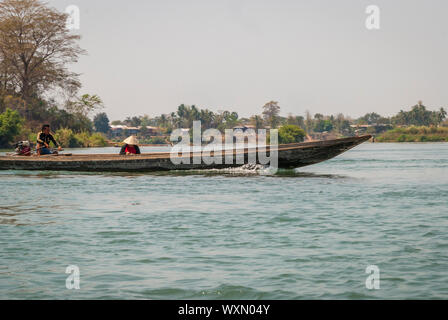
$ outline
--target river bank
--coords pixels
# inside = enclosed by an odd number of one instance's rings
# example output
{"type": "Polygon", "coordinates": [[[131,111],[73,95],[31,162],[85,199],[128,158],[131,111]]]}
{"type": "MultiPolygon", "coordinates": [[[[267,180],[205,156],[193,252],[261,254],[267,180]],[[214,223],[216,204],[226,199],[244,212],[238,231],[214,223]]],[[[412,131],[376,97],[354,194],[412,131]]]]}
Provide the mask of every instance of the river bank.
{"type": "Polygon", "coordinates": [[[448,142],[448,127],[408,127],[406,128],[395,128],[384,133],[375,138],[375,142],[448,142]]]}

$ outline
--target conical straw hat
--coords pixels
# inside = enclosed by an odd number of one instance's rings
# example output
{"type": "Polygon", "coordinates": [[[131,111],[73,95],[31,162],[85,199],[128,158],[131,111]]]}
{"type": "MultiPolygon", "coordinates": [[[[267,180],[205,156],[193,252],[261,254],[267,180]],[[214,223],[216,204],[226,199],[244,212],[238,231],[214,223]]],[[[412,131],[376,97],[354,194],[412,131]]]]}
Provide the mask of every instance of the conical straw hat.
{"type": "Polygon", "coordinates": [[[138,140],[135,136],[131,136],[129,137],[123,141],[125,144],[132,145],[137,145],[139,144],[138,140]]]}

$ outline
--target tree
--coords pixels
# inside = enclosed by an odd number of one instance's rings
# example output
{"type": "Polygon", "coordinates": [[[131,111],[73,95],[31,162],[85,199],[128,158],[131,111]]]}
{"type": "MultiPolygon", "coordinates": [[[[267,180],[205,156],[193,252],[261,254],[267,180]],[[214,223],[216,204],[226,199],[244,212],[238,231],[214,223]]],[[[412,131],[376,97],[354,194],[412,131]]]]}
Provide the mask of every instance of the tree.
{"type": "Polygon", "coordinates": [[[311,114],[307,109],[306,113],[306,117],[305,124],[306,131],[309,135],[312,132],[313,128],[313,121],[311,115],[311,114]]]}
{"type": "Polygon", "coordinates": [[[302,128],[305,128],[305,124],[304,117],[302,116],[294,116],[291,114],[289,114],[287,119],[286,120],[286,124],[295,125],[296,125],[302,128]]]}
{"type": "Polygon", "coordinates": [[[357,123],[360,124],[367,124],[371,125],[374,124],[378,124],[382,118],[380,115],[374,112],[372,113],[368,113],[362,117],[358,119],[357,123]]]}
{"type": "Polygon", "coordinates": [[[203,130],[204,129],[215,128],[216,126],[215,119],[216,121],[215,115],[213,112],[207,109],[203,110],[200,110],[200,118],[203,130]]]}
{"type": "Polygon", "coordinates": [[[323,132],[327,131],[328,132],[332,130],[333,129],[333,125],[331,121],[329,120],[317,120],[315,123],[314,127],[314,131],[317,132],[323,132]]]}
{"type": "Polygon", "coordinates": [[[193,120],[194,121],[200,120],[200,113],[198,109],[194,105],[190,106],[187,106],[183,104],[182,104],[178,107],[177,114],[177,125],[183,128],[192,128],[193,124],[193,120]]]}
{"type": "Polygon", "coordinates": [[[124,120],[124,124],[127,126],[132,127],[138,127],[142,125],[141,122],[141,118],[136,116],[132,116],[134,117],[128,117],[124,120]]]}
{"type": "Polygon", "coordinates": [[[139,136],[144,137],[150,136],[149,135],[149,130],[146,125],[142,125],[139,132],[139,136]]]}
{"type": "Polygon", "coordinates": [[[68,101],[66,107],[69,112],[82,115],[86,117],[91,113],[96,110],[100,109],[104,107],[103,102],[98,95],[93,95],[85,94],[80,97],[78,97],[73,101],[68,101]]]}
{"type": "Polygon", "coordinates": [[[0,49],[2,81],[2,87],[19,94],[25,101],[30,102],[32,97],[40,96],[50,89],[61,89],[71,94],[75,93],[81,87],[78,78],[78,74],[71,72],[67,69],[67,64],[77,62],[80,55],[86,53],[78,45],[79,36],[71,33],[66,27],[67,14],[59,12],[55,9],[47,7],[44,3],[38,0],[4,0],[0,5],[0,49]]]}
{"type": "Polygon", "coordinates": [[[147,127],[152,125],[153,121],[150,117],[149,117],[150,116],[145,114],[145,115],[140,118],[140,125],[144,127],[147,127]]]}
{"type": "Polygon", "coordinates": [[[271,128],[275,128],[279,125],[279,120],[280,106],[278,106],[278,102],[274,101],[270,101],[263,106],[263,114],[262,112],[265,121],[269,124],[271,128]]]}
{"type": "Polygon", "coordinates": [[[433,111],[427,110],[420,100],[417,105],[413,106],[411,110],[407,112],[401,110],[397,115],[392,118],[392,123],[398,125],[404,125],[427,126],[433,125],[437,126],[441,124],[446,117],[446,111],[442,108],[438,111],[433,111]]]}
{"type": "Polygon", "coordinates": [[[255,125],[256,130],[263,128],[263,119],[262,117],[258,115],[255,115],[250,118],[250,122],[254,127],[255,125]]]}
{"type": "Polygon", "coordinates": [[[20,133],[21,127],[23,120],[17,111],[7,108],[5,112],[0,115],[0,146],[4,147],[11,143],[16,136],[20,133]]]}
{"type": "Polygon", "coordinates": [[[341,134],[348,135],[352,134],[352,130],[350,126],[350,122],[346,119],[345,118],[343,114],[339,113],[336,117],[334,121],[334,129],[341,134]]]}
{"type": "Polygon", "coordinates": [[[11,95],[7,95],[3,97],[0,96],[0,113],[5,111],[8,107],[9,109],[18,111],[21,116],[25,116],[26,114],[26,102],[22,99],[19,97],[15,97],[11,95]]]}
{"type": "Polygon", "coordinates": [[[437,122],[437,125],[439,125],[445,121],[447,115],[447,111],[443,108],[439,108],[441,109],[437,112],[436,113],[436,117],[435,121],[437,122]]]}
{"type": "Polygon", "coordinates": [[[237,125],[239,116],[238,113],[234,112],[225,111],[223,112],[224,120],[224,126],[226,129],[230,129],[236,126],[237,125]]]}
{"type": "Polygon", "coordinates": [[[163,128],[167,128],[169,125],[169,116],[165,115],[167,114],[163,114],[158,118],[156,119],[157,123],[157,125],[163,128]]]}
{"type": "Polygon", "coordinates": [[[278,135],[279,139],[279,143],[284,144],[302,142],[304,141],[305,133],[305,131],[298,126],[296,125],[286,125],[279,128],[278,135]]]}
{"type": "Polygon", "coordinates": [[[98,114],[94,117],[94,126],[96,131],[98,132],[105,133],[109,132],[110,128],[109,124],[109,120],[107,114],[103,112],[98,114]]]}
{"type": "Polygon", "coordinates": [[[6,60],[3,54],[3,50],[0,50],[0,97],[9,94],[11,94],[12,90],[11,89],[11,85],[13,82],[12,73],[10,70],[11,67],[8,65],[6,60]]]}

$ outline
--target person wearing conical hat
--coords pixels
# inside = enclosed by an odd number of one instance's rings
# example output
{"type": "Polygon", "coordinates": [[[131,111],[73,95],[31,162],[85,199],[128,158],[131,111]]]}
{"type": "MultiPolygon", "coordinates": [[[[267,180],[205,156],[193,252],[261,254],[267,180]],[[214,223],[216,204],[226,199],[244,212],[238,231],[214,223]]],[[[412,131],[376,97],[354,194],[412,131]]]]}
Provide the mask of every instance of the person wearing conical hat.
{"type": "Polygon", "coordinates": [[[126,155],[141,154],[138,144],[139,143],[136,137],[135,136],[131,136],[129,137],[123,141],[125,143],[124,144],[120,151],[120,155],[126,155]]]}

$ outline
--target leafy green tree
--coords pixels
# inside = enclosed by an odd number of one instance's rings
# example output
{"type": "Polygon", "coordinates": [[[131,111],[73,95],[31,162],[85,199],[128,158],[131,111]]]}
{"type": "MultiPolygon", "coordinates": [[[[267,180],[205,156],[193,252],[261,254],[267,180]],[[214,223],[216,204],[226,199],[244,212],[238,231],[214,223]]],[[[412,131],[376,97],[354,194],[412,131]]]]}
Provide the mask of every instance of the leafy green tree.
{"type": "Polygon", "coordinates": [[[65,110],[56,109],[50,114],[46,113],[47,117],[39,122],[45,122],[51,124],[53,129],[55,130],[63,128],[70,128],[73,132],[78,133],[83,132],[87,132],[91,133],[93,130],[93,123],[88,117],[78,113],[74,114],[69,112],[65,110]]]}
{"type": "Polygon", "coordinates": [[[77,139],[76,140],[75,134],[71,129],[65,128],[61,128],[55,132],[55,139],[63,146],[67,148],[75,148],[80,146],[77,139]]]}
{"type": "Polygon", "coordinates": [[[442,108],[438,111],[433,111],[427,110],[420,100],[417,105],[413,106],[411,110],[407,112],[401,110],[397,115],[392,118],[392,123],[396,125],[402,125],[429,126],[433,125],[438,126],[443,122],[446,117],[446,111],[442,108]]]}
{"type": "Polygon", "coordinates": [[[333,125],[331,121],[332,120],[317,120],[316,122],[315,120],[314,131],[317,132],[323,132],[327,131],[328,132],[332,130],[333,129],[333,125]]]}
{"type": "Polygon", "coordinates": [[[94,123],[95,130],[98,132],[104,133],[108,133],[110,129],[109,122],[109,120],[107,114],[103,112],[104,113],[100,113],[95,116],[93,121],[94,123]]]}
{"type": "Polygon", "coordinates": [[[23,120],[17,111],[7,108],[5,112],[0,115],[0,146],[4,147],[13,142],[13,140],[20,132],[23,120]]]}
{"type": "Polygon", "coordinates": [[[298,126],[296,125],[286,125],[279,128],[278,135],[279,139],[279,143],[284,144],[302,142],[304,141],[305,133],[305,131],[298,126]]]}

